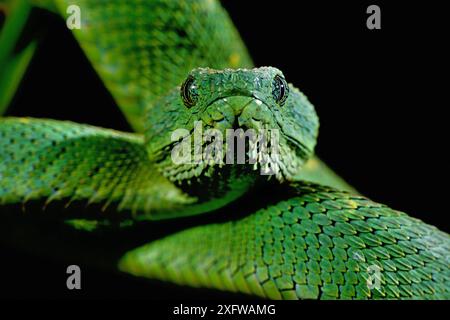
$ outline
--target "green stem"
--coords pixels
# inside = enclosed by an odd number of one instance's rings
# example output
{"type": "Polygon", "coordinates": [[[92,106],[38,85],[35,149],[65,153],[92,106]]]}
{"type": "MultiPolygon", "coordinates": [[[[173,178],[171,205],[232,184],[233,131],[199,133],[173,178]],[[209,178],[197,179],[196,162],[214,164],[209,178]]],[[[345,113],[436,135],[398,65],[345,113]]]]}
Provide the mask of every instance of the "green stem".
{"type": "Polygon", "coordinates": [[[34,40],[26,44],[22,50],[16,52],[18,43],[29,18],[31,10],[31,6],[28,0],[15,0],[9,2],[8,11],[4,26],[0,33],[0,115],[4,114],[14,95],[31,59],[36,48],[36,41],[34,40]]]}

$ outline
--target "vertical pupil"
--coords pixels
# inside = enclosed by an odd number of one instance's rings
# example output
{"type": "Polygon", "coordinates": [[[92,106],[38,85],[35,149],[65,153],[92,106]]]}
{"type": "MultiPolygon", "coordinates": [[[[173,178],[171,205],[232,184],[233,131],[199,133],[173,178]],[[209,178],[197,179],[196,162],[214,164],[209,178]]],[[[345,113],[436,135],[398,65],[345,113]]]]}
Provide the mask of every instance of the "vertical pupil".
{"type": "Polygon", "coordinates": [[[190,78],[188,79],[187,79],[183,87],[183,96],[186,102],[190,103],[192,102],[190,96],[189,91],[192,84],[192,79],[190,78]]]}
{"type": "Polygon", "coordinates": [[[190,107],[194,105],[195,105],[197,97],[196,88],[194,84],[194,79],[190,76],[183,84],[181,90],[181,95],[184,102],[186,106],[190,107]]]}
{"type": "Polygon", "coordinates": [[[190,103],[190,99],[189,90],[190,88],[189,83],[186,87],[185,96],[186,94],[186,98],[190,103]]]}
{"type": "Polygon", "coordinates": [[[276,75],[273,82],[274,86],[273,92],[273,96],[275,99],[278,104],[283,105],[286,99],[289,92],[289,89],[286,82],[281,76],[277,75],[276,75]]]}
{"type": "Polygon", "coordinates": [[[279,97],[280,101],[283,97],[285,93],[285,90],[283,82],[279,79],[280,95],[280,99],[279,97]]]}
{"type": "Polygon", "coordinates": [[[192,84],[192,80],[190,78],[186,84],[185,89],[185,96],[188,101],[191,102],[190,96],[189,92],[190,94],[190,89],[192,84]]]}
{"type": "Polygon", "coordinates": [[[276,80],[278,89],[278,95],[277,100],[280,101],[282,100],[285,92],[284,87],[284,85],[281,79],[277,76],[276,80]]]}

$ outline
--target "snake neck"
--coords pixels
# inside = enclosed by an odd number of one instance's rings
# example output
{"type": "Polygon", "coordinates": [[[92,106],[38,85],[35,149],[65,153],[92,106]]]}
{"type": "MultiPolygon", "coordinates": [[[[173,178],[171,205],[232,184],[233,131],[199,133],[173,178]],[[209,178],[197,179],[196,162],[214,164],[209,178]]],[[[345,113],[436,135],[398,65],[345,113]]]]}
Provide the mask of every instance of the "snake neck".
{"type": "MultiPolygon", "coordinates": [[[[187,171],[183,174],[178,173],[176,180],[173,176],[169,176],[170,169],[162,163],[158,163],[157,166],[160,172],[185,194],[189,197],[195,199],[193,203],[187,207],[181,209],[186,211],[186,215],[192,215],[207,212],[218,209],[239,198],[257,185],[261,184],[262,177],[255,174],[253,169],[248,165],[244,164],[240,165],[225,165],[220,168],[213,167],[203,168],[201,164],[194,167],[191,165],[189,173],[187,171]],[[190,178],[186,178],[188,174],[193,174],[190,178]]],[[[184,215],[183,212],[178,212],[178,215],[184,215]]]]}

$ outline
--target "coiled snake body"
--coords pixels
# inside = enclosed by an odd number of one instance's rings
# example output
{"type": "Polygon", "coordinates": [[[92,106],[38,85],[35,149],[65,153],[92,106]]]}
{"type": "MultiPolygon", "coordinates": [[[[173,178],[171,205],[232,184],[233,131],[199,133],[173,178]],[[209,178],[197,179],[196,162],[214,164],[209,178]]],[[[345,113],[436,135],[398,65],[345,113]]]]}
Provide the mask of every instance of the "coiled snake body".
{"type": "MultiPolygon", "coordinates": [[[[83,228],[99,223],[115,228],[148,221],[207,213],[226,215],[232,204],[252,191],[265,196],[255,211],[247,211],[229,221],[208,223],[171,234],[128,251],[110,267],[141,277],[169,281],[177,284],[247,293],[273,299],[321,299],[413,298],[446,299],[450,298],[449,236],[433,227],[407,215],[348,191],[349,187],[312,156],[318,132],[318,119],[313,107],[302,93],[287,82],[279,69],[268,67],[253,69],[251,60],[228,16],[217,2],[209,0],[187,1],[166,0],[132,1],[98,1],[80,0],[77,4],[81,10],[81,29],[72,32],[134,129],[145,134],[126,133],[63,121],[8,117],[0,119],[0,202],[3,207],[31,202],[42,202],[47,205],[53,202],[100,204],[102,209],[91,215],[81,213],[61,215],[57,218],[83,228]],[[209,162],[174,163],[171,151],[180,144],[171,134],[179,129],[185,129],[183,139],[195,138],[199,122],[203,131],[214,129],[226,136],[228,129],[254,130],[257,134],[276,129],[279,134],[279,158],[270,153],[265,162],[258,158],[255,164],[224,164],[224,156],[209,162]],[[259,173],[269,165],[279,169],[271,180],[259,173]],[[310,167],[311,160],[319,166],[310,167]]],[[[35,1],[35,4],[65,16],[69,1],[35,1]]],[[[207,148],[207,141],[201,140],[201,148],[207,148]]]]}

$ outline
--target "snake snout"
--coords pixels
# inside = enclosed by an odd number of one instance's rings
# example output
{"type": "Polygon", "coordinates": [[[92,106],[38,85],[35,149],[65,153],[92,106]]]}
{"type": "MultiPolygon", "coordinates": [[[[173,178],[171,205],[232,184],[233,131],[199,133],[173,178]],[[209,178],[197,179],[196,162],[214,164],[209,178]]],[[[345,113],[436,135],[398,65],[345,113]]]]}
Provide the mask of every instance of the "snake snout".
{"type": "Polygon", "coordinates": [[[269,116],[267,116],[267,106],[260,100],[254,97],[245,95],[239,95],[235,96],[230,96],[218,99],[211,104],[209,106],[201,115],[201,119],[210,126],[223,129],[260,129],[258,122],[262,121],[269,116]]]}
{"type": "Polygon", "coordinates": [[[241,111],[238,116],[238,125],[240,128],[257,129],[255,130],[264,129],[278,129],[273,120],[273,116],[268,107],[263,101],[258,99],[252,96],[247,103],[240,111],[241,111]]]}
{"type": "Polygon", "coordinates": [[[235,116],[238,117],[242,114],[243,110],[249,106],[253,102],[254,98],[250,96],[231,96],[223,99],[226,103],[227,105],[231,107],[235,116]]]}

